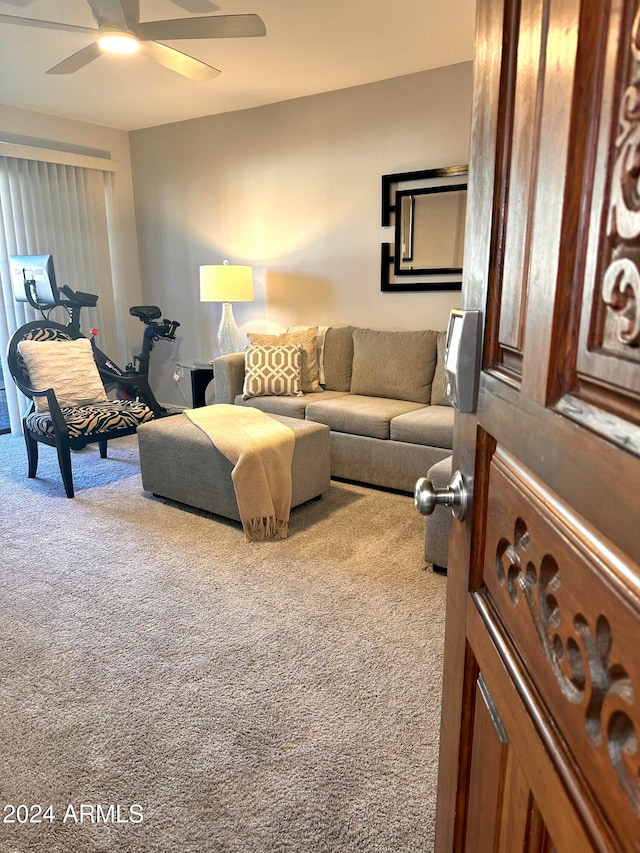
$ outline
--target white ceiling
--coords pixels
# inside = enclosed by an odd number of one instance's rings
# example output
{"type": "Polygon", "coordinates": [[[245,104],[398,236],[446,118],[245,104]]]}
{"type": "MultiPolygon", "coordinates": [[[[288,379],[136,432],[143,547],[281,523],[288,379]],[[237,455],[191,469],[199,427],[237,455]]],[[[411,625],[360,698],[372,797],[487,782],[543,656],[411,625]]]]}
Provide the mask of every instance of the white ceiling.
{"type": "MultiPolygon", "coordinates": [[[[133,130],[208,115],[237,110],[386,79],[472,59],[476,0],[218,0],[140,0],[141,21],[204,15],[256,13],[262,17],[268,33],[262,38],[174,41],[167,44],[219,68],[223,74],[205,83],[189,80],[141,56],[119,57],[105,55],[71,75],[46,75],[46,70],[92,42],[92,34],[0,24],[0,103],[126,130],[133,130]]],[[[86,0],[0,0],[0,13],[92,27],[96,25],[86,0]]]]}

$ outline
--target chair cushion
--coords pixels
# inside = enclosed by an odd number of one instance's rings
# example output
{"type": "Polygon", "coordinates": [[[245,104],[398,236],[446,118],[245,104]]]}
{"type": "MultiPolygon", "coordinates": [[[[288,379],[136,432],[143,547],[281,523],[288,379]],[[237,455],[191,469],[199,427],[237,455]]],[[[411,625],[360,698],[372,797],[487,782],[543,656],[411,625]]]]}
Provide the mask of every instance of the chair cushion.
{"type": "MultiPolygon", "coordinates": [[[[107,402],[77,407],[63,407],[61,410],[67,426],[70,439],[113,432],[120,429],[133,431],[140,424],[152,420],[154,416],[152,411],[144,403],[126,400],[107,400],[107,402]]],[[[34,412],[27,417],[26,424],[30,430],[45,435],[54,436],[53,424],[50,414],[34,412]]]]}
{"type": "Polygon", "coordinates": [[[255,345],[247,347],[245,357],[245,374],[243,388],[243,399],[247,399],[261,396],[302,396],[301,383],[301,369],[302,347],[298,345],[277,345],[259,346],[255,345]]]}
{"type": "MultiPolygon", "coordinates": [[[[23,340],[18,345],[18,350],[28,372],[31,387],[38,390],[53,388],[61,408],[85,405],[107,401],[106,392],[94,360],[92,345],[88,339],[80,338],[76,340],[23,340]]],[[[36,411],[42,413],[50,411],[46,397],[34,397],[36,411]]]]}
{"type": "MultiPolygon", "coordinates": [[[[61,340],[70,341],[75,339],[71,334],[63,331],[59,328],[53,328],[44,327],[28,328],[33,324],[27,324],[27,330],[23,334],[22,340],[34,340],[38,341],[55,340],[61,340]]],[[[28,386],[30,386],[30,380],[28,370],[18,348],[16,348],[16,358],[15,365],[19,372],[19,379],[28,386]]],[[[25,327],[21,327],[16,334],[17,335],[25,327]]]]}
{"type": "Polygon", "coordinates": [[[431,401],[431,387],[436,366],[437,332],[432,330],[416,331],[382,331],[355,328],[353,334],[354,353],[351,386],[351,394],[381,397],[427,404],[431,401]]]}

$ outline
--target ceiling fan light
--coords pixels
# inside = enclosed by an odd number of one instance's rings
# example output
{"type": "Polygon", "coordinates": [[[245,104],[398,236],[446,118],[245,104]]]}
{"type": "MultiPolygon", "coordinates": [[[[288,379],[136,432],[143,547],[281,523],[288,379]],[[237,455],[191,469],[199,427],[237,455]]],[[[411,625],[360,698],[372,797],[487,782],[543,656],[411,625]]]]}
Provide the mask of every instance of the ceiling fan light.
{"type": "Polygon", "coordinates": [[[105,32],[98,37],[98,42],[100,49],[106,52],[121,54],[128,54],[136,52],[140,47],[140,43],[134,35],[124,32],[119,32],[105,32]]]}

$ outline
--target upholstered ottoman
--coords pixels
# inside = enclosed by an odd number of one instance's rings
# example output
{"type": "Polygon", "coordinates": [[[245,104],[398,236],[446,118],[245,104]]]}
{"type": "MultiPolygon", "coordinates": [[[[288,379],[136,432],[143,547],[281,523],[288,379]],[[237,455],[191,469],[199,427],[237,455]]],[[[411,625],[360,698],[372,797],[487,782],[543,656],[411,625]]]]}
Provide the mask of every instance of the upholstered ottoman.
{"type": "MultiPolygon", "coordinates": [[[[179,414],[145,423],[137,430],[143,489],[156,495],[239,521],[240,517],[231,474],[234,465],[215,448],[207,435],[184,414],[179,414]]],[[[292,463],[292,508],[321,495],[330,487],[330,428],[324,425],[282,416],[270,415],[295,431],[295,445],[292,463]]]]}

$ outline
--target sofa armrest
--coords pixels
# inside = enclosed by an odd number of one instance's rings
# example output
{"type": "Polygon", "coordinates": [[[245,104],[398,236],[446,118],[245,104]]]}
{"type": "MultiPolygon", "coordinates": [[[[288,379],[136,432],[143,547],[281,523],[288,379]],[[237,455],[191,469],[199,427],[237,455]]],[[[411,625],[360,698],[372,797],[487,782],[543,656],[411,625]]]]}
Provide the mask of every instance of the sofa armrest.
{"type": "Polygon", "coordinates": [[[220,356],[214,359],[213,364],[215,383],[215,403],[222,403],[233,404],[237,396],[242,394],[244,381],[245,365],[245,352],[240,352],[220,356]]]}
{"type": "MultiPolygon", "coordinates": [[[[431,563],[434,571],[445,574],[448,566],[448,542],[452,515],[449,507],[439,503],[434,509],[432,513],[425,518],[425,561],[431,563]]],[[[449,456],[429,468],[427,475],[435,489],[447,487],[451,481],[453,456],[449,456]]]]}

